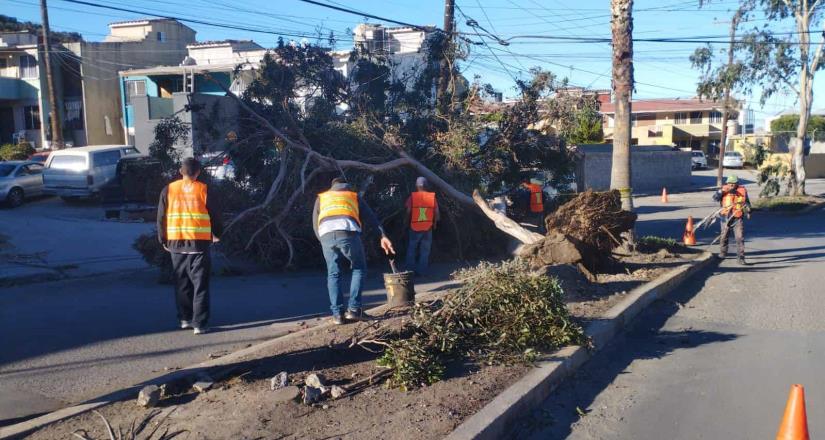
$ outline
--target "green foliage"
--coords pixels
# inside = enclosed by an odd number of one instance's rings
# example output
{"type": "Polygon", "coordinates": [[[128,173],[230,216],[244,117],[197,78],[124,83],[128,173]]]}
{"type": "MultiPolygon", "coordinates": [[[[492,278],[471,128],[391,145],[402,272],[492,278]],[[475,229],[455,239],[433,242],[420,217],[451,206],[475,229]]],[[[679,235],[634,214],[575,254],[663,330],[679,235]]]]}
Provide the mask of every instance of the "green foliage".
{"type": "Polygon", "coordinates": [[[599,143],[603,142],[602,120],[594,101],[585,101],[584,105],[575,111],[574,122],[561,133],[562,137],[570,144],[580,144],[599,143]]]}
{"type": "Polygon", "coordinates": [[[775,154],[769,156],[758,169],[757,183],[762,189],[760,193],[760,197],[772,197],[779,194],[782,183],[789,177],[791,169],[791,165],[787,155],[775,154]]]}
{"type": "Polygon", "coordinates": [[[672,248],[678,246],[677,241],[671,238],[668,238],[656,236],[645,236],[637,239],[637,247],[643,247],[653,249],[672,248]]]}
{"type": "Polygon", "coordinates": [[[753,205],[753,210],[782,211],[798,211],[811,206],[817,203],[821,203],[822,199],[817,198],[810,196],[778,196],[776,197],[764,197],[757,200],[753,205]]]}
{"type": "Polygon", "coordinates": [[[190,129],[178,116],[171,117],[162,119],[155,127],[154,132],[155,137],[153,141],[149,146],[150,156],[161,162],[164,170],[168,171],[178,169],[181,159],[181,152],[175,145],[187,142],[190,129]]]}
{"type": "Polygon", "coordinates": [[[758,169],[767,158],[769,153],[769,152],[762,143],[752,144],[749,142],[743,142],[742,147],[744,154],[744,162],[753,166],[758,169]]]}
{"type": "Polygon", "coordinates": [[[0,147],[0,159],[9,161],[12,160],[26,160],[37,151],[35,149],[29,142],[23,142],[18,144],[5,144],[0,147]]]}
{"type": "Polygon", "coordinates": [[[411,337],[391,342],[378,364],[395,369],[390,381],[391,385],[409,389],[433,383],[441,379],[446,363],[452,360],[463,358],[485,363],[515,363],[532,361],[542,352],[548,352],[570,344],[586,344],[587,340],[579,326],[571,320],[563,300],[563,293],[556,279],[530,270],[528,263],[521,260],[509,260],[499,264],[483,263],[474,268],[460,271],[454,276],[463,282],[462,286],[449,294],[435,307],[417,305],[413,312],[411,337]]]}
{"type": "MultiPolygon", "coordinates": [[[[0,14],[0,32],[28,31],[37,33],[39,35],[41,32],[41,28],[40,24],[24,21],[22,22],[13,17],[7,16],[0,14]]],[[[76,32],[59,32],[52,30],[51,35],[52,39],[63,42],[76,42],[83,41],[82,35],[76,32]]]]}
{"type": "MultiPolygon", "coordinates": [[[[771,122],[771,131],[775,136],[786,137],[795,137],[799,121],[799,115],[783,115],[771,122]]],[[[807,130],[807,136],[814,137],[818,140],[825,139],[825,116],[817,115],[811,115],[808,121],[807,130]]]]}

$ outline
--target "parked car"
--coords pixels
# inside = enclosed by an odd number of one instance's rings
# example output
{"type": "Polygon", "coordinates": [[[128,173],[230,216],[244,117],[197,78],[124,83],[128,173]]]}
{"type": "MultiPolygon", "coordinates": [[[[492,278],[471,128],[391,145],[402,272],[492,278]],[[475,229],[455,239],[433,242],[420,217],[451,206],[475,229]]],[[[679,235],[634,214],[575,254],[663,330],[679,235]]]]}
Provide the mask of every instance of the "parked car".
{"type": "Polygon", "coordinates": [[[39,163],[31,161],[8,161],[0,163],[0,201],[4,202],[9,206],[16,207],[22,204],[26,198],[38,196],[43,194],[43,165],[39,163]]]}
{"type": "Polygon", "coordinates": [[[32,154],[28,159],[29,161],[36,162],[43,164],[47,161],[51,153],[50,151],[43,151],[32,154]]]}
{"type": "Polygon", "coordinates": [[[744,159],[740,152],[733,151],[731,152],[725,152],[723,160],[723,167],[728,168],[742,168],[744,165],[744,159]]]}
{"type": "Polygon", "coordinates": [[[705,154],[701,151],[691,151],[691,157],[692,165],[693,169],[702,169],[707,168],[707,160],[705,154]]]}
{"type": "Polygon", "coordinates": [[[210,174],[215,180],[232,180],[235,176],[235,169],[234,164],[229,156],[226,152],[208,152],[201,155],[200,159],[206,172],[210,174]]]}
{"type": "Polygon", "coordinates": [[[136,148],[126,145],[108,145],[106,146],[91,146],[65,149],[55,151],[50,155],[43,174],[44,190],[46,194],[57,195],[68,201],[75,200],[79,198],[93,198],[98,196],[102,188],[116,176],[117,165],[121,158],[141,155],[136,148]]]}

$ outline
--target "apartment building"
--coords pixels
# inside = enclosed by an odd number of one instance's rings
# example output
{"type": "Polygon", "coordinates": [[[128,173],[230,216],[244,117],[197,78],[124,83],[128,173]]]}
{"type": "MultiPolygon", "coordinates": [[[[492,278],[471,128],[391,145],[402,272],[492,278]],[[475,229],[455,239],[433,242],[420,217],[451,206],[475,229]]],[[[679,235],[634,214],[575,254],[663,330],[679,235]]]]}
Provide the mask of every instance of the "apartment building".
{"type": "MultiPolygon", "coordinates": [[[[632,127],[631,141],[632,145],[664,145],[677,147],[681,149],[701,150],[710,155],[717,151],[721,137],[722,121],[722,106],[718,103],[696,99],[680,99],[663,99],[633,100],[632,105],[631,123],[632,127]]],[[[615,124],[615,108],[613,103],[601,103],[601,111],[603,118],[603,129],[606,140],[612,140],[615,124]]],[[[729,121],[729,127],[731,134],[737,133],[738,110],[729,121]]]]}
{"type": "MultiPolygon", "coordinates": [[[[69,146],[123,143],[124,129],[118,72],[125,67],[142,67],[179,61],[186,53],[186,45],[195,41],[195,31],[174,20],[164,19],[149,19],[113,23],[109,24],[109,33],[102,42],[53,42],[51,57],[58,113],[63,122],[63,138],[69,146]]],[[[42,52],[38,50],[38,35],[24,31],[0,33],[0,142],[29,141],[39,148],[49,147],[50,131],[48,117],[50,110],[42,52]]]]}

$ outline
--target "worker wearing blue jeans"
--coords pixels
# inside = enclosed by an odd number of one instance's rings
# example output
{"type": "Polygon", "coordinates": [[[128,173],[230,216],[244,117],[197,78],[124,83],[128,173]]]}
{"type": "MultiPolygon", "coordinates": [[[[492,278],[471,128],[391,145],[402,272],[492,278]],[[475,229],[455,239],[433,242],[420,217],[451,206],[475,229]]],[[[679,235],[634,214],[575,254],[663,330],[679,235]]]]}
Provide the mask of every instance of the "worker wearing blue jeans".
{"type": "Polygon", "coordinates": [[[440,213],[436,199],[435,193],[426,191],[427,181],[425,177],[418,177],[416,181],[416,191],[412,193],[406,202],[406,209],[410,224],[409,239],[406,255],[406,266],[408,270],[414,270],[417,275],[424,275],[428,268],[433,236],[433,231],[440,217],[440,213]]]}
{"type": "Polygon", "coordinates": [[[334,324],[344,324],[344,318],[351,320],[360,320],[364,317],[361,305],[362,282],[366,274],[365,254],[361,238],[362,230],[362,217],[381,232],[381,248],[388,254],[395,254],[394,249],[374,213],[343,178],[336,178],[328,191],[318,195],[313,211],[313,225],[316,236],[320,241],[327,268],[327,286],[334,324]],[[352,277],[350,285],[348,305],[346,313],[342,318],[343,300],[341,281],[344,264],[348,261],[352,271],[352,277]]]}

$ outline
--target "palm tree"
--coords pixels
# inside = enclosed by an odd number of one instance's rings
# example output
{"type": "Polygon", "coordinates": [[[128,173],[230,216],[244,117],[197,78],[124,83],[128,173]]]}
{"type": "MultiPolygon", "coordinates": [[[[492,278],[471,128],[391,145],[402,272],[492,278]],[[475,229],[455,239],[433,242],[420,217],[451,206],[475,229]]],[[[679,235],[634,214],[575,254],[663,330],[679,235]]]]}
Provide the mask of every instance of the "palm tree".
{"type": "Polygon", "coordinates": [[[623,211],[633,211],[631,183],[631,159],[630,154],[631,132],[631,106],[630,97],[633,86],[633,73],[632,12],[633,0],[611,0],[611,8],[612,18],[611,22],[612,36],[612,85],[614,97],[615,113],[615,126],[613,138],[612,166],[611,175],[611,189],[620,190],[623,211]]]}

